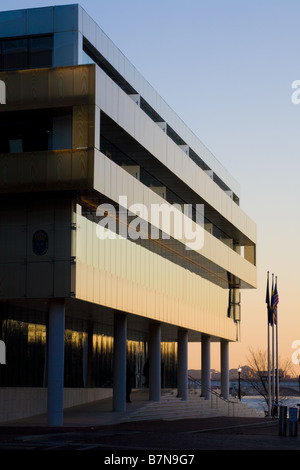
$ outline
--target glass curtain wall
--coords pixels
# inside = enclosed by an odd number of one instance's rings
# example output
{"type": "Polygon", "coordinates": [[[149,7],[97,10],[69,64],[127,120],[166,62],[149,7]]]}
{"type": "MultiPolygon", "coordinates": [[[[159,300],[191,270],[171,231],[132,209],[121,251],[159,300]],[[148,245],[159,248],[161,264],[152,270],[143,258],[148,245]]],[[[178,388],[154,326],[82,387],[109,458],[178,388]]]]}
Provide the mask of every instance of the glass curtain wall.
{"type": "MultiPolygon", "coordinates": [[[[0,387],[42,387],[47,386],[47,316],[44,312],[22,309],[1,303],[0,310],[0,339],[6,343],[6,365],[0,366],[0,387]]],[[[67,318],[65,332],[65,387],[101,387],[108,388],[113,386],[113,350],[114,342],[111,326],[100,323],[91,324],[82,319],[67,318]]],[[[134,374],[134,388],[141,388],[148,387],[148,342],[144,340],[127,340],[127,362],[134,374]]],[[[176,387],[177,349],[177,344],[164,342],[162,346],[162,387],[176,387]]]]}

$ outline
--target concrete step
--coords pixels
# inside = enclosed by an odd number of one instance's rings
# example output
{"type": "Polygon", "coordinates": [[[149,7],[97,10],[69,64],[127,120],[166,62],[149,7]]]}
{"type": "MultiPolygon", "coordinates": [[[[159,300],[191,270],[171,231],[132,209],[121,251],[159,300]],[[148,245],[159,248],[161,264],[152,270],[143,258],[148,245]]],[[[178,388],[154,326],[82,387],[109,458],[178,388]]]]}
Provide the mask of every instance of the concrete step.
{"type": "Polygon", "coordinates": [[[221,416],[252,417],[263,416],[255,410],[250,408],[244,403],[233,399],[231,403],[214,396],[212,400],[206,400],[202,397],[196,394],[190,394],[186,402],[177,397],[175,393],[167,393],[161,397],[161,402],[149,402],[135,411],[128,413],[125,419],[127,421],[156,420],[169,420],[199,418],[203,418],[221,416]]]}

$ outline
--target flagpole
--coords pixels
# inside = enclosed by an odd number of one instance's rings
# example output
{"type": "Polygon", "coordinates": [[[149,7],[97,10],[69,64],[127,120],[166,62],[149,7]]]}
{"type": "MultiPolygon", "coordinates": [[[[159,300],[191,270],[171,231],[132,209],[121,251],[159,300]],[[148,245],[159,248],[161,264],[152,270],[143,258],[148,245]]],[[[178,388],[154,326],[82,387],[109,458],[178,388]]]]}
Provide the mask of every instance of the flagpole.
{"type": "MultiPolygon", "coordinates": [[[[272,403],[274,406],[275,400],[275,360],[274,349],[275,345],[274,338],[274,318],[273,316],[272,328],[272,403]]],[[[274,274],[272,274],[272,298],[274,298],[274,274]]],[[[271,304],[272,306],[272,301],[271,304]]],[[[272,314],[273,315],[273,311],[272,314]]]]}
{"type": "MultiPolygon", "coordinates": [[[[277,304],[275,305],[276,311],[276,360],[277,378],[276,376],[277,382],[277,404],[279,404],[279,364],[278,345],[278,308],[277,304]]],[[[277,291],[277,275],[276,277],[276,284],[275,282],[276,289],[276,293],[278,296],[277,291]]]]}
{"type": "Polygon", "coordinates": [[[268,347],[268,415],[270,418],[271,414],[271,384],[270,365],[270,330],[269,311],[269,270],[267,273],[267,299],[266,299],[268,303],[267,308],[268,308],[267,327],[268,347]]]}
{"type": "MultiPolygon", "coordinates": [[[[277,405],[279,401],[279,378],[278,353],[278,317],[277,315],[276,326],[276,385],[277,397],[276,395],[277,405]]],[[[278,316],[278,311],[277,314],[278,316]]]]}
{"type": "Polygon", "coordinates": [[[272,329],[272,405],[274,405],[275,401],[275,343],[274,339],[275,327],[273,322],[272,329]]]}
{"type": "Polygon", "coordinates": [[[268,416],[271,416],[271,381],[270,362],[270,325],[268,320],[268,326],[267,324],[268,332],[268,416]]]}

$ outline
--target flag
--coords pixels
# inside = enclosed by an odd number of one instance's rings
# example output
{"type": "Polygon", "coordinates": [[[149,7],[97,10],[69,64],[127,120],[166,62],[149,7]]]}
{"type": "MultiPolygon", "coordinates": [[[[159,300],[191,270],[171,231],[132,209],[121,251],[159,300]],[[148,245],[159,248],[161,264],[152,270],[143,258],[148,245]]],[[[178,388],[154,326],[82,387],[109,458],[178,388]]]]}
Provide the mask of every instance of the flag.
{"type": "Polygon", "coordinates": [[[266,296],[267,310],[268,318],[268,322],[272,327],[273,323],[273,317],[271,308],[270,303],[269,286],[269,274],[268,272],[267,285],[266,296]]]}
{"type": "Polygon", "coordinates": [[[273,300],[273,319],[275,325],[277,321],[277,306],[279,302],[279,298],[277,288],[277,277],[276,280],[274,293],[273,300]]]}
{"type": "Polygon", "coordinates": [[[270,314],[272,318],[272,326],[274,322],[274,314],[273,316],[274,310],[274,275],[272,275],[272,282],[271,299],[271,303],[270,307],[271,311],[270,314]]]}

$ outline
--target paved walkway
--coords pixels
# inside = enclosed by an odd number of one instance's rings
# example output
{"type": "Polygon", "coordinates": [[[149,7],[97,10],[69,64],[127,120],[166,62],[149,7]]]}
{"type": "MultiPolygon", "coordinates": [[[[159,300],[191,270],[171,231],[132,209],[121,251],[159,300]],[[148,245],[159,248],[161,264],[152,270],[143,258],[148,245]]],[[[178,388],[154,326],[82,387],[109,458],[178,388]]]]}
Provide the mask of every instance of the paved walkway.
{"type": "MultiPolygon", "coordinates": [[[[64,427],[79,427],[109,425],[116,424],[122,422],[133,412],[144,405],[149,402],[149,394],[148,390],[139,390],[131,394],[133,402],[126,405],[126,412],[112,412],[112,397],[87,404],[80,405],[65,409],[64,412],[64,427]]],[[[47,414],[40,415],[9,422],[10,425],[27,426],[47,426],[47,414]]],[[[0,430],[2,425],[0,424],[0,430]]]]}
{"type": "Polygon", "coordinates": [[[102,451],[103,458],[117,452],[125,452],[134,455],[149,455],[149,452],[159,454],[167,452],[171,455],[184,455],[192,453],[195,457],[199,458],[198,450],[300,450],[300,436],[278,436],[279,429],[278,420],[265,418],[248,418],[218,417],[197,419],[185,419],[173,421],[163,421],[125,422],[126,416],[139,407],[144,405],[148,400],[148,394],[144,392],[132,394],[132,403],[128,404],[127,414],[112,412],[112,400],[108,399],[86,405],[78,406],[64,411],[64,425],[60,427],[48,427],[45,415],[20,420],[0,426],[0,450],[93,450],[102,451]]]}

